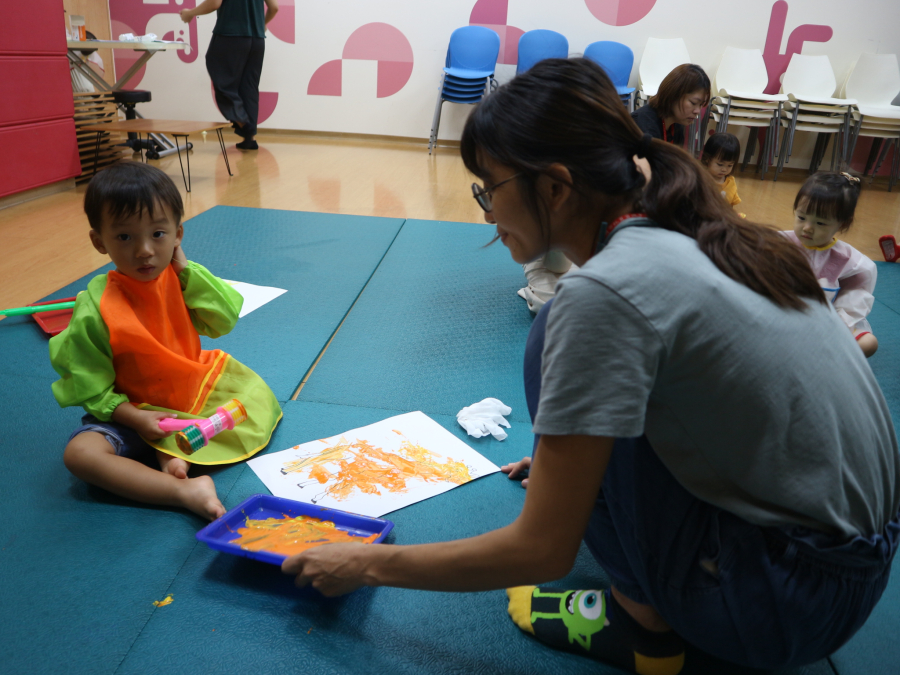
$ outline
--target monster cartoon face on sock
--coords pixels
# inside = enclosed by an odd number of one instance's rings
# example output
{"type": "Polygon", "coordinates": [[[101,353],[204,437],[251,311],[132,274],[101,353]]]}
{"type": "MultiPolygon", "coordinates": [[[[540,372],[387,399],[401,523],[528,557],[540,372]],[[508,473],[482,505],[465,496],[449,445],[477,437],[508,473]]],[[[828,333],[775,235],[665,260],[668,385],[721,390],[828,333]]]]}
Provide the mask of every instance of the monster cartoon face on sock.
{"type": "Polygon", "coordinates": [[[591,637],[609,624],[606,614],[605,601],[602,592],[593,590],[565,591],[556,593],[552,592],[546,593],[536,588],[533,598],[559,597],[559,609],[557,613],[537,612],[532,612],[531,619],[532,624],[536,619],[560,619],[568,630],[568,638],[570,643],[577,643],[585,649],[590,651],[591,637]]]}

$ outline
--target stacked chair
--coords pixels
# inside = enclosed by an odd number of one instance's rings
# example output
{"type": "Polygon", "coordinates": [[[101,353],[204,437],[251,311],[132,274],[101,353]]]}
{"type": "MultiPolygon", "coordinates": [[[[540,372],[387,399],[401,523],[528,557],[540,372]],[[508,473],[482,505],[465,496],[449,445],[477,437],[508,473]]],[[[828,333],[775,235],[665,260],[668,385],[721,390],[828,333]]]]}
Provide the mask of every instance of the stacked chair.
{"type": "Polygon", "coordinates": [[[667,39],[648,38],[638,69],[638,101],[642,106],[651,97],[657,94],[659,86],[664,78],[677,66],[691,62],[687,48],[682,38],[667,39]]]}
{"type": "Polygon", "coordinates": [[[442,106],[444,101],[469,105],[479,103],[497,84],[493,77],[500,48],[500,37],[494,30],[480,26],[466,26],[455,30],[451,35],[439,90],[429,142],[429,155],[437,142],[442,106]]]}
{"type": "Polygon", "coordinates": [[[516,73],[518,75],[526,71],[539,61],[550,58],[568,58],[568,40],[562,35],[554,31],[539,29],[526,32],[520,37],[518,45],[518,55],[516,73]]]}
{"type": "Polygon", "coordinates": [[[746,168],[757,142],[759,128],[766,129],[765,142],[760,151],[758,164],[762,180],[773,160],[778,144],[782,108],[789,98],[783,94],[767,94],[763,93],[768,84],[768,74],[761,51],[757,49],[741,49],[727,47],[715,76],[713,88],[714,95],[711,101],[702,128],[704,137],[710,115],[716,123],[716,132],[725,132],[729,125],[746,126],[752,128],[746,149],[742,169],[746,168]]]}
{"type": "Polygon", "coordinates": [[[585,49],[584,56],[594,61],[604,68],[615,86],[620,97],[631,113],[634,109],[635,95],[635,88],[627,87],[634,62],[634,55],[631,49],[624,44],[608,41],[599,41],[591,44],[585,49]]]}
{"type": "Polygon", "coordinates": [[[846,162],[850,135],[850,122],[855,99],[832,98],[838,85],[829,59],[826,55],[814,56],[794,54],[783,77],[781,90],[789,97],[783,108],[780,123],[786,129],[782,139],[775,181],[791,154],[796,131],[809,131],[817,134],[817,141],[809,170],[810,174],[817,171],[825,153],[829,139],[833,138],[831,170],[835,170],[835,163],[840,147],[840,168],[843,169],[846,162]]]}
{"type": "Polygon", "coordinates": [[[842,90],[842,94],[856,99],[856,108],[853,113],[855,123],[847,157],[852,158],[859,136],[870,137],[880,140],[881,148],[873,175],[877,173],[889,147],[894,146],[894,157],[889,178],[889,192],[892,188],[900,171],[900,106],[892,105],[892,100],[900,89],[900,71],[896,55],[863,53],[854,66],[842,90]]]}

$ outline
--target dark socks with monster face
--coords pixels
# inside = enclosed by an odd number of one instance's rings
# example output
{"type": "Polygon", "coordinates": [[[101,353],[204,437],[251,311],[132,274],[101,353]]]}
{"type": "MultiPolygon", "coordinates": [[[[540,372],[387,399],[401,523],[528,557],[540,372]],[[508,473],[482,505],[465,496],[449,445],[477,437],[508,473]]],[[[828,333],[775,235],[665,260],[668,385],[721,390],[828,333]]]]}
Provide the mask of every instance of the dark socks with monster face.
{"type": "Polygon", "coordinates": [[[684,661],[684,643],[673,631],[655,632],[642,627],[620,606],[609,591],[540,589],[532,586],[507,589],[509,604],[508,611],[514,622],[523,630],[532,634],[546,644],[596,658],[642,675],[677,675],[681,671],[684,661]]]}

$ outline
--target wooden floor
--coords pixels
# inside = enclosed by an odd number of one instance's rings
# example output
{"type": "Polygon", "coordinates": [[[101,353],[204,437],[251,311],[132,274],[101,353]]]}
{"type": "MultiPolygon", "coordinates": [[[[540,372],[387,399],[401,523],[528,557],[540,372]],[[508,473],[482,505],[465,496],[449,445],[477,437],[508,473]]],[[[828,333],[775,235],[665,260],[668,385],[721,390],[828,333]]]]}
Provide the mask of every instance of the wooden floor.
{"type": "MultiPolygon", "coordinates": [[[[214,133],[203,138],[197,135],[191,157],[192,193],[185,195],[185,220],[217,205],[483,223],[483,214],[472,198],[469,186],[473,179],[464,168],[455,148],[441,147],[430,157],[425,143],[316,137],[261,133],[259,152],[242,152],[234,147],[237,137],[226,133],[228,152],[234,176],[229,177],[214,133]]],[[[84,185],[75,189],[0,210],[0,239],[5,253],[0,259],[0,308],[27,305],[104,265],[109,259],[95,252],[88,239],[88,224],[82,210],[84,185]]],[[[853,228],[843,238],[877,261],[882,259],[876,239],[885,233],[900,237],[900,187],[888,194],[886,179],[880,178],[872,185],[865,183],[853,228]]],[[[763,182],[750,171],[737,175],[739,193],[743,202],[738,208],[750,218],[786,229],[791,226],[793,197],[806,175],[785,172],[776,184],[770,178],[763,182]]],[[[178,156],[170,156],[154,162],[183,187],[178,156]]],[[[185,250],[190,255],[190,229],[185,233],[185,250]]]]}

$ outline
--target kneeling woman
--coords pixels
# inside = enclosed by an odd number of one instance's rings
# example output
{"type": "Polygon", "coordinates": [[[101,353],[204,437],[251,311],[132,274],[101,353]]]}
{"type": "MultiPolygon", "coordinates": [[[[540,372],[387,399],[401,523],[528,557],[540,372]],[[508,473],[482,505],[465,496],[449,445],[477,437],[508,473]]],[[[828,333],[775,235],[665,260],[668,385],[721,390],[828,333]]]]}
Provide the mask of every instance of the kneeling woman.
{"type": "Polygon", "coordinates": [[[465,126],[461,152],[467,167],[485,182],[475,194],[515,261],[524,263],[552,250],[560,251],[583,268],[565,278],[546,316],[542,388],[533,430],[540,436],[521,515],[508,526],[470,539],[417,546],[323,546],[288,559],[282,569],[331,596],[369,584],[455,592],[510,588],[510,613],[519,626],[550,643],[582,650],[640,673],[676,673],[682,668],[684,640],[727,661],[768,669],[817,661],[845,643],[865,621],[884,590],[900,533],[900,458],[888,408],[866,360],[825,298],[801,253],[776,231],[743,220],[724,202],[705,170],[682,150],[644,135],[627,113],[603,69],[585,60],[547,60],[498,90],[477,108],[465,126]],[[600,594],[555,591],[527,586],[562,577],[571,569],[582,538],[611,578],[613,588],[600,594]],[[574,640],[563,606],[579,614],[574,640]]]}

